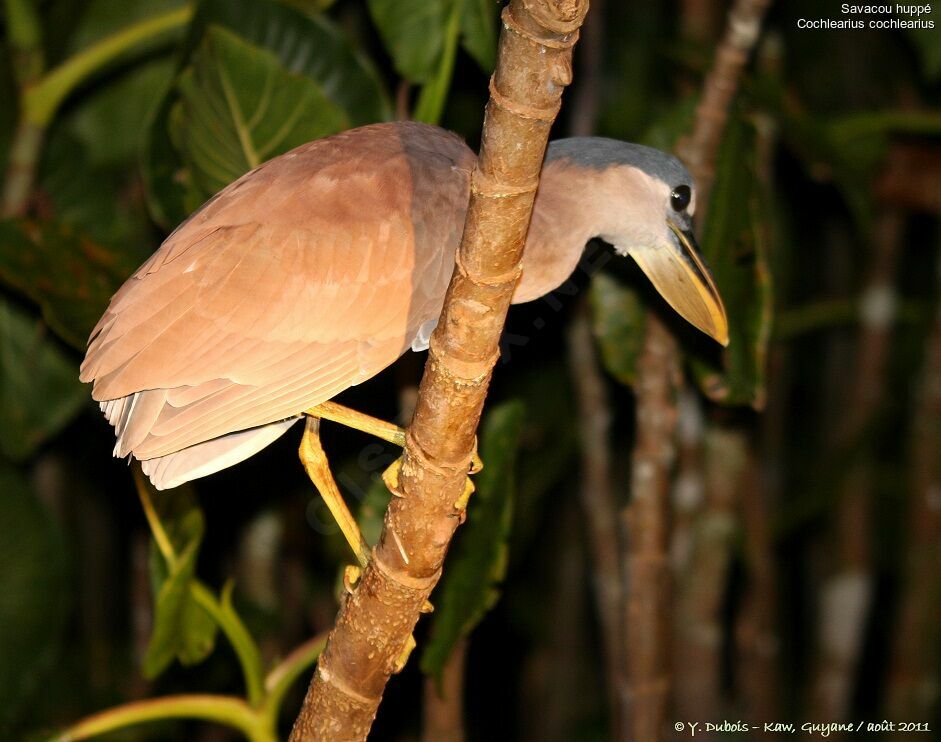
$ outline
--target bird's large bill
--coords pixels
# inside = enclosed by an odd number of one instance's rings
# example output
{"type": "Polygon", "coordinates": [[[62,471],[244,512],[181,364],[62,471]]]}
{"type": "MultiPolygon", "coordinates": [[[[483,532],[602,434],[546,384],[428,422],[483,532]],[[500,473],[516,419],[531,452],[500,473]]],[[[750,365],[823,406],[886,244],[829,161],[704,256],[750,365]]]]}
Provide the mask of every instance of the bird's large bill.
{"type": "Polygon", "coordinates": [[[658,247],[631,251],[632,256],[660,294],[682,317],[724,346],[728,345],[728,323],[723,303],[713,280],[700,255],[693,235],[668,219],[669,226],[675,238],[675,244],[664,244],[658,247]]]}

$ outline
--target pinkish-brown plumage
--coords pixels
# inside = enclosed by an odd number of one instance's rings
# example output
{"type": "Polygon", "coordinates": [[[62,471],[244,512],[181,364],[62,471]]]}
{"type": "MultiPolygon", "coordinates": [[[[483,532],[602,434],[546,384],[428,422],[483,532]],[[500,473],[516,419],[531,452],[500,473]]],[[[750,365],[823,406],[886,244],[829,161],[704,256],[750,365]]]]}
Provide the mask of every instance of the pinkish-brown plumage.
{"type": "MultiPolygon", "coordinates": [[[[224,441],[175,457],[176,453],[226,434],[288,419],[381,371],[407,349],[424,322],[437,318],[453,265],[453,250],[460,237],[474,155],[459,138],[435,128],[404,125],[367,127],[306,144],[257,168],[222,191],[177,230],[119,290],[93,332],[80,378],[94,382],[93,397],[101,403],[118,436],[115,455],[139,458],[158,486],[173,486],[180,476],[160,476],[160,470],[182,469],[227,453],[224,441]]],[[[275,432],[257,430],[258,443],[275,432]]],[[[231,446],[246,445],[245,435],[231,446]]]]}
{"type": "MultiPolygon", "coordinates": [[[[80,379],[94,382],[93,393],[116,432],[115,456],[134,455],[157,487],[170,487],[242,461],[280,436],[304,411],[377,374],[409,348],[424,348],[442,307],[464,221],[475,154],[456,136],[438,128],[412,122],[367,126],[303,145],[266,163],[228,186],[182,224],[118,291],[91,336],[80,379]]],[[[626,186],[618,174],[591,172],[564,160],[545,165],[515,301],[531,300],[555,288],[571,274],[587,239],[605,231],[605,212],[626,186]]]]}

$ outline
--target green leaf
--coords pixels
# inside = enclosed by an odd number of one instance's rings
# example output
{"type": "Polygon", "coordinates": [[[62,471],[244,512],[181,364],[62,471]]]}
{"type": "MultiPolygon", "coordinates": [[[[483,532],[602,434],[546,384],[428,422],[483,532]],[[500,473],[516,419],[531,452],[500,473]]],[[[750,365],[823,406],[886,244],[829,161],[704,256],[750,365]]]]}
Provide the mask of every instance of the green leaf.
{"type": "Polygon", "coordinates": [[[154,221],[169,230],[182,221],[202,204],[205,199],[193,180],[171,138],[170,115],[178,101],[173,95],[167,94],[161,101],[146,128],[142,171],[147,192],[147,206],[154,221]]]}
{"type": "MultiPolygon", "coordinates": [[[[170,33],[157,36],[154,42],[142,42],[142,48],[123,55],[113,71],[108,74],[106,84],[87,86],[60,115],[52,136],[64,128],[85,147],[90,161],[94,166],[109,165],[125,169],[137,164],[143,127],[152,110],[174,74],[173,49],[183,35],[182,27],[170,33]]],[[[182,8],[186,3],[179,0],[123,0],[119,3],[109,0],[89,0],[81,4],[81,12],[77,22],[69,31],[65,50],[67,58],[80,53],[109,36],[162,13],[182,8]]]]}
{"type": "Polygon", "coordinates": [[[870,182],[875,167],[885,155],[888,141],[885,131],[871,130],[855,135],[845,129],[839,120],[819,119],[804,115],[787,117],[782,130],[787,140],[803,161],[809,175],[815,180],[832,182],[840,192],[847,204],[860,233],[868,235],[871,225],[872,197],[870,182]]]}
{"type": "Polygon", "coordinates": [[[70,227],[46,221],[8,220],[0,222],[0,280],[25,295],[40,306],[50,328],[75,348],[83,350],[90,332],[105,309],[112,295],[144,256],[134,253],[124,254],[105,249],[70,227]]]}
{"type": "Polygon", "coordinates": [[[589,300],[592,312],[592,329],[600,350],[602,363],[607,372],[623,384],[632,385],[636,379],[636,367],[643,340],[644,316],[644,306],[636,291],[623,285],[616,278],[604,273],[598,273],[592,279],[589,292],[589,300]]]}
{"type": "Polygon", "coordinates": [[[922,71],[927,81],[931,83],[936,82],[941,75],[941,28],[936,23],[935,27],[930,29],[924,28],[906,30],[908,37],[913,43],[920,57],[922,71]]]}
{"type": "Polygon", "coordinates": [[[755,131],[739,114],[733,113],[718,158],[717,173],[702,241],[703,252],[712,270],[728,314],[730,343],[718,359],[698,356],[693,360],[693,370],[704,393],[716,402],[732,405],[748,405],[761,409],[765,399],[765,362],[771,327],[772,295],[771,278],[767,263],[766,228],[768,220],[766,196],[755,171],[755,131]]]}
{"type": "Polygon", "coordinates": [[[355,47],[341,30],[324,15],[312,16],[272,0],[203,0],[193,21],[186,52],[187,58],[198,46],[210,25],[225,27],[250,43],[273,53],[288,72],[311,78],[331,102],[344,111],[352,127],[391,119],[392,111],[388,95],[378,73],[370,60],[355,47]]]}
{"type": "Polygon", "coordinates": [[[476,493],[472,496],[468,510],[468,521],[461,534],[433,600],[436,606],[430,637],[421,657],[421,671],[440,679],[441,671],[459,640],[470,633],[496,602],[499,596],[498,587],[505,575],[508,557],[507,540],[510,532],[515,486],[515,465],[524,414],[523,403],[512,401],[498,406],[489,411],[483,422],[480,451],[485,467],[475,478],[476,493]]]}
{"type": "Polygon", "coordinates": [[[439,62],[436,74],[422,89],[413,113],[413,119],[426,123],[436,124],[440,121],[451,85],[460,32],[461,15],[465,0],[454,0],[445,31],[444,50],[439,62]]]}
{"type": "Polygon", "coordinates": [[[204,518],[191,488],[186,486],[162,492],[156,491],[139,471],[135,471],[135,479],[154,537],[151,551],[150,568],[155,603],[153,631],[144,661],[143,671],[147,678],[156,678],[176,657],[184,666],[201,662],[213,650],[218,626],[212,616],[193,596],[196,563],[204,531],[204,518]]]}
{"type": "MultiPolygon", "coordinates": [[[[44,148],[38,179],[38,187],[48,202],[57,223],[97,244],[105,251],[116,255],[115,259],[130,268],[142,262],[151,252],[156,238],[140,185],[136,156],[127,155],[123,163],[93,162],[88,144],[76,134],[72,121],[68,120],[55,127],[44,148]]],[[[134,129],[140,131],[139,124],[134,129]]]]}
{"type": "MultiPolygon", "coordinates": [[[[275,55],[284,71],[311,79],[335,109],[339,107],[351,127],[391,118],[391,107],[387,93],[374,67],[326,17],[310,15],[272,0],[204,0],[199,6],[180,54],[178,69],[185,68],[202,45],[210,26],[221,26],[236,34],[244,41],[275,55]]],[[[172,113],[177,107],[179,94],[175,84],[167,90],[146,127],[143,167],[149,209],[154,219],[168,230],[184,219],[206,199],[207,194],[198,187],[171,138],[170,123],[172,113]]]]}
{"type": "Polygon", "coordinates": [[[439,68],[444,51],[448,25],[454,4],[463,0],[369,0],[369,11],[385,46],[393,60],[396,71],[412,83],[424,84],[432,80],[439,68]]]}
{"type": "Polygon", "coordinates": [[[497,40],[497,20],[500,9],[500,3],[493,0],[465,0],[463,13],[461,19],[461,42],[466,51],[471,55],[484,72],[491,73],[495,68],[497,40]]]}
{"type": "Polygon", "coordinates": [[[0,296],[0,451],[13,460],[24,460],[34,453],[37,447],[64,428],[80,410],[87,398],[86,388],[78,381],[77,363],[49,333],[44,323],[0,296]]]}
{"type": "Polygon", "coordinates": [[[181,100],[171,113],[171,135],[179,147],[197,185],[207,198],[246,172],[266,161],[301,144],[339,131],[347,127],[349,122],[343,112],[329,101],[311,79],[288,73],[273,54],[244,42],[236,35],[220,27],[211,27],[191,66],[179,79],[181,100]]]}
{"type": "Polygon", "coordinates": [[[496,12],[499,6],[489,0],[370,0],[369,7],[374,22],[399,74],[410,82],[424,85],[412,116],[416,120],[432,123],[439,123],[450,88],[459,42],[486,72],[491,71],[495,63],[496,41],[496,12]]]}
{"type": "Polygon", "coordinates": [[[43,679],[51,670],[60,646],[70,598],[67,555],[62,535],[50,515],[30,490],[25,479],[8,466],[0,465],[0,559],[0,663],[0,694],[4,700],[0,707],[0,731],[6,728],[36,692],[43,679]]]}

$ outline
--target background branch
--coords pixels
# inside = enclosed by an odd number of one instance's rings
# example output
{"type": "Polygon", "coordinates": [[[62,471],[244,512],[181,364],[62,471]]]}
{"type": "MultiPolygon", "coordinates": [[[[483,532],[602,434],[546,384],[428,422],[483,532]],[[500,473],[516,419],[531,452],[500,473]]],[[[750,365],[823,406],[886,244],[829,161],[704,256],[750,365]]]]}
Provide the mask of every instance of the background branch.
{"type": "MultiPolygon", "coordinates": [[[[631,738],[638,740],[657,739],[663,731],[669,694],[667,647],[669,632],[667,562],[669,488],[675,456],[676,417],[676,388],[662,385],[679,384],[677,343],[655,314],[648,312],[644,351],[638,366],[637,390],[636,441],[632,459],[632,481],[631,502],[623,514],[626,547],[624,559],[627,588],[623,594],[627,666],[630,687],[626,700],[631,716],[631,738]]],[[[716,53],[715,64],[705,80],[692,134],[678,144],[677,152],[689,168],[697,185],[697,214],[706,215],[719,148],[742,71],[757,40],[768,0],[738,0],[730,11],[726,31],[716,53]]],[[[695,558],[688,563],[694,570],[698,564],[695,558]]]]}

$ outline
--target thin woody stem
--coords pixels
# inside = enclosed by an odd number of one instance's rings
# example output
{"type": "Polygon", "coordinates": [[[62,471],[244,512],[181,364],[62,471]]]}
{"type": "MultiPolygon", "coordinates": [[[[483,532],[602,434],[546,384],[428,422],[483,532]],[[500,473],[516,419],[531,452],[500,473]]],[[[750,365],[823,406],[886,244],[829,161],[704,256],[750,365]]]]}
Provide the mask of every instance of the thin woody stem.
{"type": "MultiPolygon", "coordinates": [[[[567,340],[570,374],[576,399],[582,478],[578,488],[592,561],[592,579],[603,647],[611,733],[613,738],[621,740],[625,721],[621,708],[626,682],[623,629],[621,618],[622,585],[620,564],[616,498],[614,494],[610,434],[612,416],[605,382],[594,346],[591,327],[591,314],[587,303],[582,301],[569,329],[567,340]]],[[[604,44],[604,0],[592,0],[592,12],[587,17],[578,51],[579,82],[571,102],[571,132],[573,136],[589,136],[595,133],[602,92],[602,67],[604,44]]]]}
{"type": "Polygon", "coordinates": [[[626,587],[622,595],[627,684],[622,702],[622,714],[628,721],[624,737],[637,742],[660,739],[666,718],[670,686],[668,646],[670,591],[668,544],[668,497],[676,454],[675,437],[677,415],[675,398],[680,382],[679,358],[675,339],[653,312],[648,312],[641,355],[638,361],[636,387],[637,402],[635,443],[631,459],[631,502],[620,512],[625,546],[622,555],[626,587]]]}
{"type": "MultiPolygon", "coordinates": [[[[627,665],[630,687],[626,701],[632,720],[628,739],[647,741],[661,738],[666,714],[670,682],[667,653],[670,622],[668,597],[670,584],[667,566],[668,524],[668,501],[676,441],[676,394],[679,383],[677,347],[670,333],[655,315],[648,312],[644,351],[638,366],[636,443],[632,459],[632,502],[622,515],[628,543],[624,561],[630,592],[624,599],[627,647],[627,665]]],[[[697,186],[697,214],[707,213],[719,147],[727,124],[730,105],[738,89],[741,75],[760,34],[764,14],[771,0],[737,0],[730,11],[724,35],[718,47],[713,67],[706,77],[692,133],[678,144],[677,152],[690,169],[697,186]]]]}
{"type": "Polygon", "coordinates": [[[440,576],[445,553],[463,514],[454,507],[462,494],[474,449],[475,434],[495,361],[507,309],[520,274],[522,253],[549,131],[559,108],[562,90],[571,81],[571,52],[588,5],[584,0],[513,0],[504,11],[496,71],[492,80],[480,155],[472,179],[471,197],[456,267],[432,341],[414,418],[408,430],[398,485],[403,497],[392,498],[378,545],[355,591],[345,599],[291,736],[292,740],[362,740],[367,736],[387,681],[400,660],[421,609],[440,576]]]}

